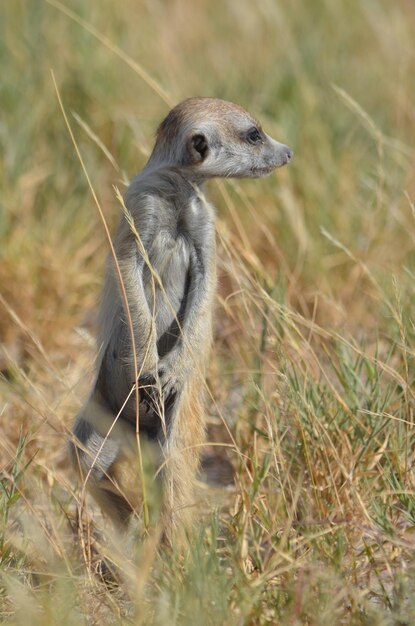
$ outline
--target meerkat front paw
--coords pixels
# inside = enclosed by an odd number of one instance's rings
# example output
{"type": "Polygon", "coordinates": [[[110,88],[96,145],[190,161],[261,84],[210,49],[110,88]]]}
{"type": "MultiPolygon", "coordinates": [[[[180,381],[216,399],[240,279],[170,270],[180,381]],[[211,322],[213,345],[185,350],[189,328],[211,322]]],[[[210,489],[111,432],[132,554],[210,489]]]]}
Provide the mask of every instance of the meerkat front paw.
{"type": "Polygon", "coordinates": [[[146,408],[146,412],[151,412],[161,416],[169,417],[177,395],[178,384],[176,380],[171,377],[167,376],[167,372],[159,370],[156,375],[150,374],[143,375],[139,380],[139,384],[141,401],[146,408]]]}
{"type": "Polygon", "coordinates": [[[167,404],[171,404],[174,400],[180,387],[179,381],[171,373],[161,368],[158,372],[158,379],[159,377],[161,391],[164,403],[167,404]]]}

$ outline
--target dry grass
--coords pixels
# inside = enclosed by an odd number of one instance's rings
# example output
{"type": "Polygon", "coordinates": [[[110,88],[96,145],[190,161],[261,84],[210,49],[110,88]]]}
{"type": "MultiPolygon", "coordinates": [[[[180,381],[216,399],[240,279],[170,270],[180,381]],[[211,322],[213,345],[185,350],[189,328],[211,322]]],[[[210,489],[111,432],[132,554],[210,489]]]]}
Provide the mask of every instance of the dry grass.
{"type": "Polygon", "coordinates": [[[6,624],[151,624],[412,625],[415,621],[413,552],[415,520],[414,355],[415,203],[414,14],[410,0],[368,2],[211,0],[162,2],[53,0],[17,1],[0,6],[1,119],[0,218],[0,413],[1,417],[0,568],[1,617],[6,624]],[[204,490],[201,520],[183,553],[158,549],[155,536],[131,544],[127,559],[116,537],[112,546],[97,513],[90,522],[84,512],[81,530],[75,512],[79,499],[65,454],[66,434],[92,380],[94,319],[108,245],[102,224],[64,124],[49,71],[54,72],[91,180],[112,229],[120,212],[113,185],[120,187],[141,168],[151,147],[153,131],[172,103],[191,95],[211,95],[239,102],[259,117],[269,132],[295,149],[293,165],[262,181],[220,182],[208,190],[218,210],[219,278],[214,355],[209,372],[211,436],[227,443],[226,454],[236,470],[236,490],[217,494],[204,490]],[[121,562],[122,587],[110,589],[93,572],[103,554],[121,562]],[[230,427],[234,444],[224,432],[223,421],[230,427]]]}

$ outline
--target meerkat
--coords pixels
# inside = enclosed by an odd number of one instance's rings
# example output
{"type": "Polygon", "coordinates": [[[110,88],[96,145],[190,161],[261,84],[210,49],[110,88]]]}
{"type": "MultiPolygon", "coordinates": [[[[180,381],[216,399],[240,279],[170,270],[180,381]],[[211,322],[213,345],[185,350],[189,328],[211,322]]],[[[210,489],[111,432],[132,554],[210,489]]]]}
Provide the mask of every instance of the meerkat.
{"type": "Polygon", "coordinates": [[[109,257],[99,319],[97,375],[89,398],[75,421],[70,449],[73,463],[103,509],[118,523],[125,526],[134,512],[140,510],[142,495],[133,459],[136,452],[136,432],[158,450],[156,463],[161,477],[166,523],[172,529],[190,521],[193,501],[193,488],[204,438],[204,373],[212,341],[212,314],[216,280],[215,239],[215,212],[202,193],[203,183],[212,178],[262,177],[291,161],[292,151],[266,134],[256,120],[240,106],[220,99],[196,97],[185,100],[173,108],[158,128],[154,147],[146,166],[132,181],[125,195],[125,208],[113,241],[115,255],[109,257]]]}

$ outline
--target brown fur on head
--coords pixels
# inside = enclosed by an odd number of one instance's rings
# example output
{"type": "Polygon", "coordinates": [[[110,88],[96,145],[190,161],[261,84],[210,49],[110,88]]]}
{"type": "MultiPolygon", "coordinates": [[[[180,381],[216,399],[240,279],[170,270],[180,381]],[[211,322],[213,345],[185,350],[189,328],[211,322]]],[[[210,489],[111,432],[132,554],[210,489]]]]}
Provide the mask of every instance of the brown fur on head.
{"type": "Polygon", "coordinates": [[[198,97],[185,100],[172,109],[158,128],[155,146],[149,164],[168,165],[179,167],[193,168],[195,174],[201,178],[222,177],[250,177],[264,175],[285,164],[291,159],[292,153],[288,147],[277,142],[263,132],[258,122],[240,106],[220,99],[198,97]]]}
{"type": "MultiPolygon", "coordinates": [[[[222,123],[226,123],[226,116],[232,117],[238,111],[243,115],[250,116],[242,107],[224,100],[206,97],[193,97],[185,100],[176,105],[168,114],[158,127],[157,132],[157,141],[171,142],[177,140],[181,127],[192,123],[197,123],[203,118],[222,123]]],[[[252,124],[257,123],[252,117],[252,124]]]]}

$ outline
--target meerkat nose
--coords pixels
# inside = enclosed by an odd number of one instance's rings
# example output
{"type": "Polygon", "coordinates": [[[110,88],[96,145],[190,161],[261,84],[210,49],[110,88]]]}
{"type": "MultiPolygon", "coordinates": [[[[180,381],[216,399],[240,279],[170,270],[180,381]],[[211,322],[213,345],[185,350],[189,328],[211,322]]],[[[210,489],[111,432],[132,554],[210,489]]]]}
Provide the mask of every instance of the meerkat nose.
{"type": "Polygon", "coordinates": [[[292,158],[294,153],[293,152],[288,146],[285,146],[284,152],[284,156],[286,160],[285,163],[289,163],[290,162],[292,158]]]}

